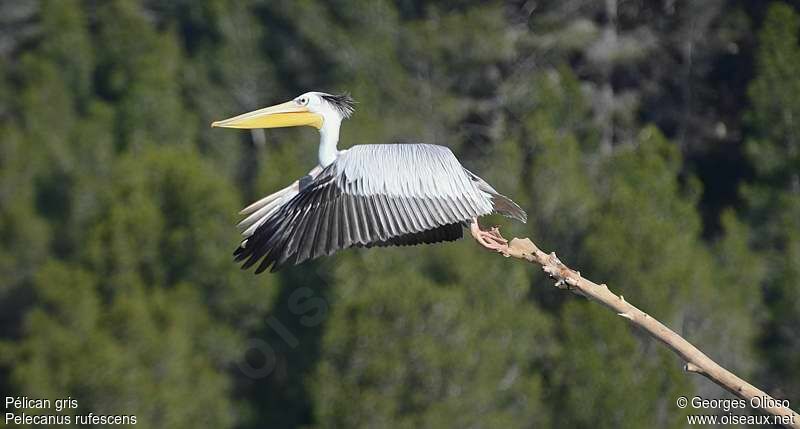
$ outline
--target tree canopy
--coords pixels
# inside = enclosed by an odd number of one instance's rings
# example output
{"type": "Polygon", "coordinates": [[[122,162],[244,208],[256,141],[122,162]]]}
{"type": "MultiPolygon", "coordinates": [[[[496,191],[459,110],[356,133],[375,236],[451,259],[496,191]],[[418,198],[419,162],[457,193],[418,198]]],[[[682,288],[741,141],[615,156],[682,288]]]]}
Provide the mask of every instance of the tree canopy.
{"type": "Polygon", "coordinates": [[[593,279],[603,281],[701,347],[711,357],[774,395],[800,405],[800,95],[800,15],[793,3],[691,0],[681,2],[342,0],[244,1],[45,0],[0,3],[0,389],[13,396],[79,399],[79,414],[135,414],[143,428],[367,427],[684,427],[687,412],[673,405],[677,396],[727,397],[718,387],[699,377],[685,377],[676,358],[608,313],[550,289],[539,271],[489,255],[468,240],[433,246],[349,250],[271,275],[241,272],[230,256],[238,241],[236,212],[252,200],[292,182],[316,164],[317,134],[312,130],[233,131],[208,128],[209,122],[289,99],[305,91],[349,92],[359,103],[352,119],[343,122],[340,149],[364,143],[423,142],[449,146],[463,163],[519,203],[530,214],[527,226],[496,219],[507,235],[530,236],[593,279]]]}

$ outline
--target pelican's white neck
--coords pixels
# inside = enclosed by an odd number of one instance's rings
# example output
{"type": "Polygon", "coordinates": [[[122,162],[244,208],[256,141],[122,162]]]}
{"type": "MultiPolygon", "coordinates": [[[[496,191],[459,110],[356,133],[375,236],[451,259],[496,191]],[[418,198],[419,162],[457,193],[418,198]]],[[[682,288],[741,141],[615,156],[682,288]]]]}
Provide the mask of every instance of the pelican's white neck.
{"type": "Polygon", "coordinates": [[[337,143],[338,143],[341,120],[325,120],[321,129],[320,130],[320,142],[318,151],[319,163],[323,168],[334,162],[338,154],[337,143]]]}

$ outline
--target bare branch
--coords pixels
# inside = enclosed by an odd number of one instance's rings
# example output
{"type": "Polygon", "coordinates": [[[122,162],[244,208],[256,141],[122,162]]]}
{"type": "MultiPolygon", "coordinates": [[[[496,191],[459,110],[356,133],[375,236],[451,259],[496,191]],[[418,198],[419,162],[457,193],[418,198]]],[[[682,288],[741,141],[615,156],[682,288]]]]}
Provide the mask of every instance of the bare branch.
{"type": "Polygon", "coordinates": [[[555,253],[548,254],[542,251],[529,239],[514,238],[501,253],[507,257],[512,257],[541,265],[544,272],[556,281],[556,287],[584,296],[603,305],[664,344],[683,359],[686,363],[684,367],[685,371],[700,374],[737,396],[751,403],[762,404],[759,409],[767,413],[782,417],[786,427],[800,429],[800,415],[788,407],[784,406],[769,395],[722,367],[685,339],[654,318],[627,302],[622,295],[618,296],[611,292],[605,284],[597,284],[582,277],[580,273],[568,267],[559,260],[555,253]]]}

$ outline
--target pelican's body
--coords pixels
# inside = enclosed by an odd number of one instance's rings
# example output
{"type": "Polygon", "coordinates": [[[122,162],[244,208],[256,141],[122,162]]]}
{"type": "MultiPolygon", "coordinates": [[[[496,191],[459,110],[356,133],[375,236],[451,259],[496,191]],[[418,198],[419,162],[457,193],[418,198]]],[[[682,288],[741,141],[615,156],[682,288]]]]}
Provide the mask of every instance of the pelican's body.
{"type": "Polygon", "coordinates": [[[496,212],[525,222],[526,214],[518,205],[496,191],[482,179],[465,169],[447,147],[427,144],[358,145],[340,152],[337,148],[340,123],[354,111],[350,97],[311,92],[286,103],[217,122],[213,126],[245,128],[309,125],[320,129],[319,165],[291,185],[252,204],[240,212],[247,217],[240,223],[244,239],[234,253],[238,261],[244,261],[243,269],[260,262],[256,274],[271,266],[274,272],[288,262],[295,264],[346,248],[418,244],[457,240],[462,237],[463,226],[469,226],[476,239],[486,247],[497,248],[498,237],[477,227],[477,218],[496,212]]]}

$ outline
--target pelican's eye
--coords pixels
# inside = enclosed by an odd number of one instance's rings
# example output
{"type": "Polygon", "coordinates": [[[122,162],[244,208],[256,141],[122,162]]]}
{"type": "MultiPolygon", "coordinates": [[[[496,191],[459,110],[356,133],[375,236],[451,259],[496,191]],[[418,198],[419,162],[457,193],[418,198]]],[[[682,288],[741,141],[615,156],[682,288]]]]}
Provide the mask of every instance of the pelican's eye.
{"type": "Polygon", "coordinates": [[[305,106],[308,104],[309,100],[307,97],[300,97],[297,101],[299,105],[305,106]]]}

